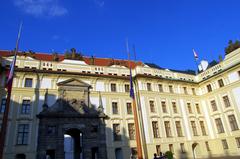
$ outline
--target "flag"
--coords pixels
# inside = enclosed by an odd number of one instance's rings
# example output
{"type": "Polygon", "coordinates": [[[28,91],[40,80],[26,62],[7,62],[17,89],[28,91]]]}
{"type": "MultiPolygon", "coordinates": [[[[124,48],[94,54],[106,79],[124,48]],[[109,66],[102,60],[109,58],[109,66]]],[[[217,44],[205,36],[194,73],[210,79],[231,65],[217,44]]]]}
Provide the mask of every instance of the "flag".
{"type": "Polygon", "coordinates": [[[130,96],[133,100],[135,98],[134,95],[133,82],[132,78],[132,74],[131,67],[130,68],[130,96]]]}
{"type": "Polygon", "coordinates": [[[193,49],[194,56],[195,60],[198,60],[198,56],[196,51],[193,49]]]}
{"type": "Polygon", "coordinates": [[[8,74],[6,86],[9,92],[10,87],[11,89],[12,83],[12,82],[14,74],[14,69],[16,61],[16,52],[14,56],[14,57],[11,63],[9,73],[8,74]]]}

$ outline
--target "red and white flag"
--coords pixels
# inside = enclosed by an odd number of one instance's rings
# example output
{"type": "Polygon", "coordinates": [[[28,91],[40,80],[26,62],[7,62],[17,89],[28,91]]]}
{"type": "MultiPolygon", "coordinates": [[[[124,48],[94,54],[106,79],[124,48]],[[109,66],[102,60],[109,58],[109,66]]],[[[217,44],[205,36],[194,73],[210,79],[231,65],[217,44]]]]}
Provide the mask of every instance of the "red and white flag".
{"type": "Polygon", "coordinates": [[[193,49],[194,56],[195,60],[198,60],[198,56],[197,52],[193,49]]]}

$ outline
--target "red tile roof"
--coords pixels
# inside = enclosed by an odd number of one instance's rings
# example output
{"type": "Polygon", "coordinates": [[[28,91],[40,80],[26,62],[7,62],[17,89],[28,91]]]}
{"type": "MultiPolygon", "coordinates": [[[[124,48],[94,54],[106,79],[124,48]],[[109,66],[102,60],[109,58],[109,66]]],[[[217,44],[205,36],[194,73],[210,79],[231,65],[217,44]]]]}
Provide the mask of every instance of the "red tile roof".
{"type": "MultiPolygon", "coordinates": [[[[83,60],[88,64],[91,65],[102,66],[106,66],[117,65],[129,67],[128,60],[114,59],[108,58],[84,57],[83,56],[83,60]]],[[[53,61],[53,56],[52,54],[42,53],[34,53],[32,57],[38,60],[49,61],[53,61]]],[[[0,57],[5,57],[14,55],[12,51],[3,50],[0,50],[0,57]]],[[[130,61],[130,64],[131,68],[136,68],[134,67],[139,66],[143,65],[143,63],[139,61],[139,62],[130,61]]],[[[59,61],[63,61],[64,59],[64,55],[62,54],[58,54],[59,61]]],[[[27,56],[29,55],[25,55],[21,52],[19,52],[18,55],[21,56],[27,56]]]]}

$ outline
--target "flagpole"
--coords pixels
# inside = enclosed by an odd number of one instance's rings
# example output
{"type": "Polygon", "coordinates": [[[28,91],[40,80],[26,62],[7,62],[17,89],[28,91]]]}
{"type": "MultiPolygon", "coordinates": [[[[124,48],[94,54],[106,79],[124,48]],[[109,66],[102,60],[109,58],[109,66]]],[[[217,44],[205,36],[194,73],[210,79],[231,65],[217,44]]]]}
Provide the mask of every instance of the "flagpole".
{"type": "Polygon", "coordinates": [[[140,133],[138,119],[137,108],[135,99],[134,94],[135,93],[131,92],[132,90],[133,92],[133,86],[132,75],[131,71],[130,58],[130,54],[128,44],[128,38],[126,41],[126,45],[128,56],[128,63],[130,71],[130,87],[131,87],[130,89],[130,95],[132,99],[132,105],[134,117],[135,128],[136,136],[137,152],[138,159],[143,159],[142,149],[141,142],[140,133]]]}
{"type": "MultiPolygon", "coordinates": [[[[5,141],[7,129],[8,123],[8,118],[10,106],[11,93],[12,89],[13,77],[10,79],[8,77],[7,90],[7,95],[6,104],[3,116],[1,129],[0,138],[0,159],[3,159],[3,154],[5,141]]],[[[14,53],[14,57],[12,63],[12,65],[10,69],[10,75],[12,72],[12,76],[15,76],[14,75],[14,69],[16,61],[16,58],[18,50],[19,42],[21,33],[22,25],[22,21],[19,28],[16,44],[16,45],[14,53]]]]}

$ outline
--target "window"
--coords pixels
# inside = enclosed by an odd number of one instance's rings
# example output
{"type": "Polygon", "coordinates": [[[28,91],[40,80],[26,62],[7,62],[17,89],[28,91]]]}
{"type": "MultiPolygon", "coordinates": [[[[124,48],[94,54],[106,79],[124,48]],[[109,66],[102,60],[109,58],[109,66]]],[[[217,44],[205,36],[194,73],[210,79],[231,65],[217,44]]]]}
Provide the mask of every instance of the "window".
{"type": "Polygon", "coordinates": [[[174,144],[169,144],[169,151],[174,152],[173,145],[174,144]]]}
{"type": "Polygon", "coordinates": [[[112,102],[112,113],[114,114],[118,114],[119,112],[118,111],[118,107],[117,102],[112,102]]]}
{"type": "Polygon", "coordinates": [[[150,112],[155,113],[155,110],[154,101],[149,101],[150,108],[150,112]]]}
{"type": "Polygon", "coordinates": [[[191,121],[191,123],[192,131],[194,136],[198,136],[197,129],[195,121],[191,121]]]}
{"type": "Polygon", "coordinates": [[[25,81],[25,87],[32,87],[32,78],[26,78],[25,81]]]}
{"type": "Polygon", "coordinates": [[[237,130],[238,130],[238,127],[236,119],[234,115],[229,115],[228,117],[230,125],[232,131],[237,130]]]}
{"type": "Polygon", "coordinates": [[[223,80],[221,79],[219,79],[218,82],[219,87],[223,87],[224,85],[223,80]]]}
{"type": "Polygon", "coordinates": [[[240,148],[240,137],[236,137],[235,139],[236,141],[237,147],[240,148]]]}
{"type": "Polygon", "coordinates": [[[135,140],[135,128],[134,123],[128,123],[128,127],[129,137],[130,140],[135,140]]]}
{"type": "Polygon", "coordinates": [[[132,109],[132,104],[130,103],[128,103],[126,104],[127,108],[127,114],[133,114],[132,109]]]}
{"type": "Polygon", "coordinates": [[[166,102],[164,101],[161,102],[162,108],[163,113],[167,113],[166,102]]]}
{"type": "Polygon", "coordinates": [[[188,103],[187,104],[188,111],[190,114],[193,113],[192,110],[191,105],[192,104],[188,103]]]}
{"type": "Polygon", "coordinates": [[[6,98],[2,98],[0,110],[0,113],[4,113],[6,106],[6,98]]]}
{"type": "Polygon", "coordinates": [[[125,84],[125,92],[129,92],[130,90],[130,88],[129,84],[125,84]]]}
{"type": "Polygon", "coordinates": [[[113,124],[113,133],[114,141],[121,141],[120,128],[120,124],[113,124]]]}
{"type": "Polygon", "coordinates": [[[115,83],[111,83],[111,92],[116,92],[116,84],[115,83]]]}
{"type": "Polygon", "coordinates": [[[169,85],[169,91],[170,93],[174,93],[173,88],[173,86],[171,85],[169,85]]]}
{"type": "Polygon", "coordinates": [[[204,121],[200,121],[200,125],[202,133],[202,135],[207,135],[206,132],[204,121]]]}
{"type": "Polygon", "coordinates": [[[24,100],[22,101],[21,114],[30,114],[30,100],[24,100]]]}
{"type": "Polygon", "coordinates": [[[181,125],[180,121],[175,121],[177,133],[178,137],[182,137],[183,136],[182,131],[181,125]]]}
{"type": "Polygon", "coordinates": [[[165,128],[166,134],[167,137],[171,137],[172,136],[171,132],[170,121],[164,121],[165,128]]]}
{"type": "Polygon", "coordinates": [[[187,87],[183,87],[184,91],[184,94],[188,94],[187,89],[187,87]]]}
{"type": "Polygon", "coordinates": [[[222,123],[221,118],[216,118],[218,119],[215,119],[216,126],[218,131],[218,133],[224,133],[224,128],[222,123]]]}
{"type": "Polygon", "coordinates": [[[17,145],[24,145],[28,144],[29,127],[29,125],[27,124],[20,124],[18,125],[17,140],[17,145]]]}
{"type": "Polygon", "coordinates": [[[160,154],[161,150],[161,146],[160,145],[156,145],[156,150],[158,157],[160,154]]]}
{"type": "Polygon", "coordinates": [[[212,90],[212,88],[210,84],[208,84],[207,87],[208,92],[211,92],[212,90]]]}
{"type": "Polygon", "coordinates": [[[228,146],[227,141],[228,140],[225,139],[221,140],[222,142],[223,149],[228,149],[228,146]]]}
{"type": "Polygon", "coordinates": [[[181,152],[184,153],[185,153],[185,148],[184,143],[180,143],[181,152]]]}
{"type": "Polygon", "coordinates": [[[137,150],[138,149],[134,147],[132,148],[131,149],[131,157],[134,159],[136,159],[138,155],[137,150]]]}
{"type": "Polygon", "coordinates": [[[152,121],[153,134],[154,138],[159,138],[160,136],[159,132],[158,123],[157,121],[152,121]]]}
{"type": "Polygon", "coordinates": [[[226,95],[227,96],[223,96],[223,98],[224,104],[226,108],[231,106],[230,103],[228,96],[226,95]]]}
{"type": "Polygon", "coordinates": [[[198,103],[195,104],[196,108],[198,114],[201,114],[200,108],[198,103]]]}
{"type": "Polygon", "coordinates": [[[205,142],[205,143],[207,151],[210,151],[210,147],[208,141],[205,142]]]}
{"type": "Polygon", "coordinates": [[[192,94],[195,95],[196,95],[196,93],[195,88],[192,88],[192,94]]]}
{"type": "Polygon", "coordinates": [[[212,112],[217,111],[217,107],[216,102],[217,101],[213,100],[209,103],[211,103],[212,111],[214,111],[212,112]]]}
{"type": "Polygon", "coordinates": [[[159,90],[159,92],[163,92],[163,88],[162,84],[158,84],[159,90]]]}
{"type": "Polygon", "coordinates": [[[147,83],[147,89],[148,91],[152,91],[151,84],[152,83],[147,83]]]}
{"type": "Polygon", "coordinates": [[[172,102],[173,111],[174,113],[178,113],[177,110],[176,102],[172,102]]]}

